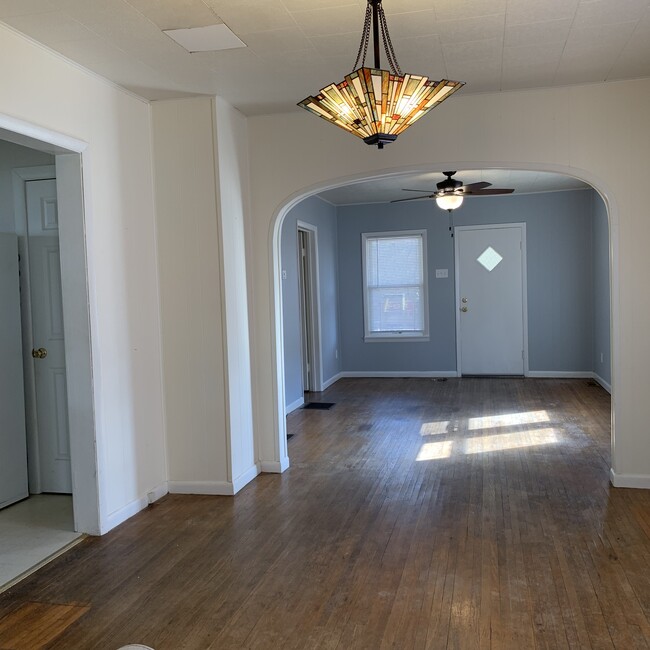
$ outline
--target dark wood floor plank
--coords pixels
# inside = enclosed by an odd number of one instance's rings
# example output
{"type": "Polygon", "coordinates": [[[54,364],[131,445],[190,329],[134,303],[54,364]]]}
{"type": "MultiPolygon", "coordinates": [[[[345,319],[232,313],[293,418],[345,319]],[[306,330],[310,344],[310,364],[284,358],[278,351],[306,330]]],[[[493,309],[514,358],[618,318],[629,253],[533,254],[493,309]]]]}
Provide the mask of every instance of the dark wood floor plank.
{"type": "Polygon", "coordinates": [[[321,399],[336,403],[330,411],[296,411],[289,416],[291,468],[284,475],[262,475],[235,497],[168,496],[102,538],[88,539],[0,597],[0,648],[34,646],[57,650],[116,648],[131,642],[162,649],[409,649],[515,650],[539,648],[650,648],[650,492],[615,489],[609,485],[610,401],[606,392],[589,380],[497,379],[344,379],[322,394],[321,399]],[[51,607],[83,608],[82,615],[69,618],[52,614],[51,607]],[[51,639],[43,630],[59,630],[51,639]]]}

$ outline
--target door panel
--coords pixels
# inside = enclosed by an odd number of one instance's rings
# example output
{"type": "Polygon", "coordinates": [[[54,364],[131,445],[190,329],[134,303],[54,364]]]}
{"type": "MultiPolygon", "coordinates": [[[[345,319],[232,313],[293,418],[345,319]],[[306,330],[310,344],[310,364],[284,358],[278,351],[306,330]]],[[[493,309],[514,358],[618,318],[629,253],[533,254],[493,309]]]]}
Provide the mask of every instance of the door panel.
{"type": "Polygon", "coordinates": [[[26,182],[26,193],[33,341],[34,348],[47,350],[47,356],[34,359],[34,367],[39,454],[42,491],[68,493],[72,492],[68,422],[64,335],[56,194],[56,180],[41,180],[26,182]]]}
{"type": "Polygon", "coordinates": [[[0,509],[28,496],[28,483],[23,376],[18,250],[18,242],[16,234],[0,234],[0,360],[0,412],[2,416],[2,423],[0,427],[0,509]]]}
{"type": "Polygon", "coordinates": [[[462,374],[481,375],[524,375],[524,323],[522,230],[520,226],[456,229],[458,282],[457,307],[459,311],[459,367],[462,374]]]}

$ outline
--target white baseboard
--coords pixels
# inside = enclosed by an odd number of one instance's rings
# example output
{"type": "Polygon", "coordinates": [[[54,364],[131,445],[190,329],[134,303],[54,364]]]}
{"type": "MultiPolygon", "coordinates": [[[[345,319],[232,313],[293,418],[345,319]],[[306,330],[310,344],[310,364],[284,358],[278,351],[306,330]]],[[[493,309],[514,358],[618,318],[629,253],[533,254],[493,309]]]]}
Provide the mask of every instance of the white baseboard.
{"type": "Polygon", "coordinates": [[[529,371],[527,376],[531,378],[550,378],[573,379],[592,379],[599,383],[605,390],[611,394],[612,390],[610,384],[600,377],[597,373],[590,371],[529,371]]]}
{"type": "Polygon", "coordinates": [[[280,461],[260,461],[260,468],[262,473],[283,473],[290,465],[288,456],[280,461]]]}
{"type": "Polygon", "coordinates": [[[343,373],[340,372],[338,373],[327,380],[323,382],[322,389],[324,390],[328,388],[342,378],[343,374],[343,373]]]}
{"type": "Polygon", "coordinates": [[[304,403],[304,397],[301,397],[285,407],[285,416],[289,414],[295,410],[301,407],[304,403]]]}
{"type": "Polygon", "coordinates": [[[100,534],[103,535],[144,509],[151,503],[157,500],[169,492],[168,487],[166,482],[149,490],[146,495],[134,500],[121,508],[110,514],[100,523],[100,534]]]}
{"type": "Polygon", "coordinates": [[[589,379],[593,378],[593,372],[589,371],[537,371],[529,370],[527,376],[533,378],[582,379],[589,379]]]}
{"type": "Polygon", "coordinates": [[[596,372],[592,373],[593,379],[601,385],[607,392],[611,394],[612,392],[611,384],[610,384],[603,379],[596,373],[594,373],[596,372]]]}
{"type": "Polygon", "coordinates": [[[650,475],[628,474],[617,474],[612,468],[610,471],[610,480],[613,486],[619,488],[627,488],[650,489],[650,475]]]}
{"type": "Polygon", "coordinates": [[[170,494],[176,494],[218,495],[229,496],[234,495],[234,487],[232,483],[225,481],[170,481],[168,484],[170,494]]]}
{"type": "Polygon", "coordinates": [[[233,493],[235,494],[240,491],[243,487],[253,480],[260,472],[260,468],[256,465],[253,465],[247,470],[241,474],[233,480],[233,493]]]}
{"type": "Polygon", "coordinates": [[[456,369],[448,371],[343,371],[339,373],[340,377],[361,378],[416,378],[420,377],[427,378],[458,377],[456,369]]]}

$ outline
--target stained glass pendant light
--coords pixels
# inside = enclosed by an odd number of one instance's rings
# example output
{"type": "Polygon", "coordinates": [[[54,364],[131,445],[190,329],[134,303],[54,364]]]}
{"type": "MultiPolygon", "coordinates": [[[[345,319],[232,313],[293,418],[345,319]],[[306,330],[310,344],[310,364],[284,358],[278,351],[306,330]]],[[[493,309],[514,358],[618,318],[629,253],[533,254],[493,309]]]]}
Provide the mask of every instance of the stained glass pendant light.
{"type": "Polygon", "coordinates": [[[364,140],[368,144],[383,148],[385,144],[392,142],[405,130],[465,84],[448,80],[434,81],[425,76],[410,74],[403,74],[397,62],[388,30],[387,23],[381,0],[368,0],[360,46],[352,72],[341,82],[328,85],[315,96],[310,96],[301,101],[298,105],[364,140]],[[365,61],[370,38],[371,26],[373,34],[374,68],[366,67],[365,61]],[[380,69],[379,30],[391,71],[380,69]]]}

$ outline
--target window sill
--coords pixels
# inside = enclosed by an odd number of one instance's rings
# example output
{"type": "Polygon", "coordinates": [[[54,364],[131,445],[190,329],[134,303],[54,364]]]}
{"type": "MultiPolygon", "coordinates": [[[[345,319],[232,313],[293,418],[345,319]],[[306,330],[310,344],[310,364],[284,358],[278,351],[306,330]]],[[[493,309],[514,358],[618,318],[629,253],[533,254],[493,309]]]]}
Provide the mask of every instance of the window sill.
{"type": "Polygon", "coordinates": [[[364,337],[364,343],[378,343],[387,342],[391,343],[400,342],[407,342],[411,343],[418,342],[429,342],[429,336],[415,336],[368,336],[364,337]]]}

